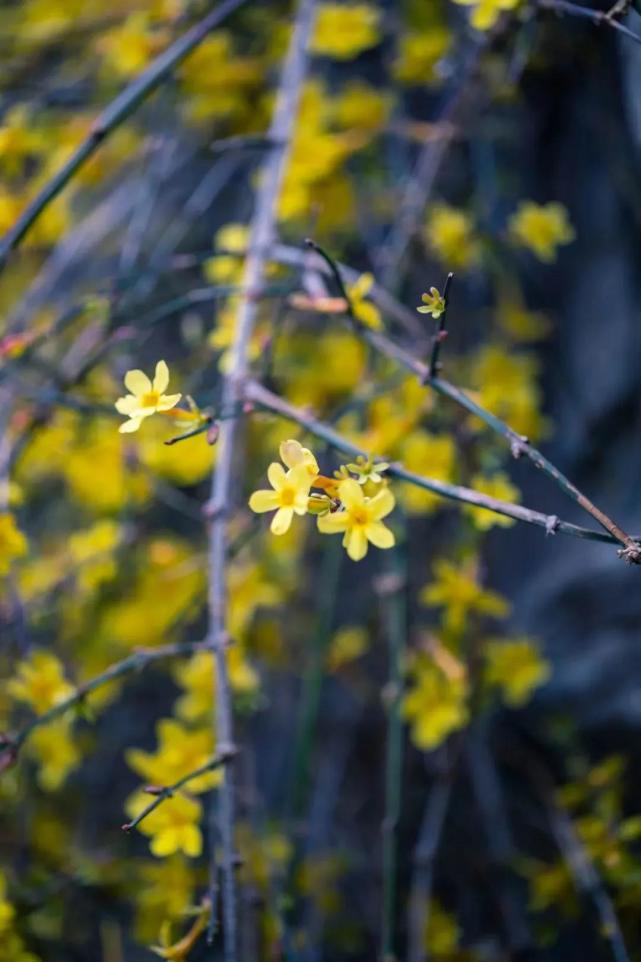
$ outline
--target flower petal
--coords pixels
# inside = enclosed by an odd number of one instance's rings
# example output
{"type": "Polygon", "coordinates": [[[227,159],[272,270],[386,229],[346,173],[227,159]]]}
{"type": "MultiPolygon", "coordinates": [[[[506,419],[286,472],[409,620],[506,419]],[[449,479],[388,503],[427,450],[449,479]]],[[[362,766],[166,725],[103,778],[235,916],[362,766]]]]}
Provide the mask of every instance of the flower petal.
{"type": "Polygon", "coordinates": [[[366,531],[366,535],[369,541],[377,547],[383,549],[391,548],[395,543],[394,533],[380,521],[374,521],[367,526],[366,531]]]}
{"type": "Polygon", "coordinates": [[[159,399],[155,409],[160,412],[169,410],[175,406],[181,399],[182,395],[180,393],[172,395],[162,395],[159,399]]]}
{"type": "Polygon", "coordinates": [[[156,365],[153,383],[153,391],[159,394],[163,394],[167,387],[169,382],[169,370],[165,360],[159,360],[156,365]]]}
{"type": "Polygon", "coordinates": [[[128,395],[117,399],[115,403],[115,407],[118,412],[123,415],[131,415],[139,406],[138,398],[133,395],[128,395]]]}
{"type": "Polygon", "coordinates": [[[304,458],[303,449],[299,442],[294,439],[289,439],[280,443],[279,450],[280,458],[288,468],[293,468],[297,465],[303,462],[304,458]]]}
{"type": "Polygon", "coordinates": [[[272,462],[269,466],[267,472],[268,479],[275,491],[280,491],[286,483],[286,474],[282,465],[276,462],[272,462]]]}
{"type": "Polygon", "coordinates": [[[347,509],[362,507],[364,501],[364,495],[361,487],[356,480],[349,478],[340,482],[339,487],[339,497],[347,509]]]}
{"type": "Polygon", "coordinates": [[[361,560],[367,554],[368,544],[364,528],[358,527],[353,527],[346,533],[345,542],[344,542],[349,556],[352,560],[357,561],[361,560]]]}
{"type": "Polygon", "coordinates": [[[152,388],[151,382],[145,373],[137,368],[129,371],[125,374],[124,381],[126,387],[129,392],[134,395],[140,395],[150,392],[152,388]]]}
{"type": "Polygon", "coordinates": [[[384,488],[375,495],[371,500],[368,505],[372,519],[378,521],[387,516],[395,507],[395,499],[389,488],[384,488]]]}
{"type": "Polygon", "coordinates": [[[143,418],[139,416],[134,417],[120,425],[119,429],[119,433],[132,433],[136,432],[139,428],[142,422],[143,418]]]}
{"type": "Polygon", "coordinates": [[[272,521],[270,529],[274,535],[283,535],[290,527],[293,516],[293,508],[289,507],[281,507],[276,513],[272,521]]]}
{"type": "Polygon", "coordinates": [[[249,507],[256,513],[262,513],[277,509],[279,505],[279,501],[277,492],[270,490],[258,490],[252,494],[249,500],[249,507]]]}
{"type": "Polygon", "coordinates": [[[349,518],[347,512],[336,512],[318,516],[317,526],[320,532],[329,534],[345,532],[349,518]]]}

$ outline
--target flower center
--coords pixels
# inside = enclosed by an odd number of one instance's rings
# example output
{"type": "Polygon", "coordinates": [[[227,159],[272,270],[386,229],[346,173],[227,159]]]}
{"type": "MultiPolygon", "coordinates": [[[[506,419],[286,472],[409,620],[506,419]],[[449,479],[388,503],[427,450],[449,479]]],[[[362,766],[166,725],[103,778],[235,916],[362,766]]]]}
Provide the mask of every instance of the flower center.
{"type": "Polygon", "coordinates": [[[353,524],[359,526],[365,526],[368,524],[369,520],[368,514],[366,508],[356,508],[351,512],[352,520],[353,524]]]}
{"type": "Polygon", "coordinates": [[[290,488],[284,488],[281,492],[281,505],[285,507],[291,506],[294,502],[295,497],[295,493],[294,489],[290,488]]]}
{"type": "Polygon", "coordinates": [[[151,391],[144,394],[140,397],[140,403],[142,407],[151,407],[155,408],[159,401],[159,395],[156,391],[151,391]]]}

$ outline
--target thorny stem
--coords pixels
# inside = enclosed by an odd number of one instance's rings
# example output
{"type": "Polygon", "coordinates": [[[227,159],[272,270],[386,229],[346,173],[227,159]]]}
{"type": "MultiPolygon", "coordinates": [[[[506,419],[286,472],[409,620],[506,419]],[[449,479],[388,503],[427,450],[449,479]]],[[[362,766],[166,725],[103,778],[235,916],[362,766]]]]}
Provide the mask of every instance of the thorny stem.
{"type": "Polygon", "coordinates": [[[401,812],[401,798],[403,751],[403,722],[401,716],[401,703],[407,626],[406,597],[406,576],[404,560],[401,556],[402,545],[392,553],[388,563],[388,569],[379,582],[379,591],[384,609],[384,621],[388,644],[389,670],[386,707],[388,712],[386,746],[385,781],[385,810],[382,828],[382,857],[383,861],[382,900],[381,959],[385,962],[392,962],[396,959],[394,922],[397,916],[398,828],[401,812]]]}
{"type": "Polygon", "coordinates": [[[226,751],[218,753],[205,764],[183,776],[171,785],[163,787],[159,790],[147,791],[155,796],[151,802],[131,821],[122,826],[123,831],[129,832],[135,828],[164,801],[174,795],[174,793],[193,780],[226,764],[230,759],[236,755],[236,750],[230,746],[226,751]]]}
{"type": "MultiPolygon", "coordinates": [[[[307,48],[313,20],[314,0],[301,0],[282,71],[272,120],[267,137],[280,147],[269,152],[263,164],[262,179],[257,194],[242,282],[243,295],[239,307],[234,341],[231,348],[229,372],[223,381],[222,410],[233,409],[241,396],[248,365],[248,349],[257,313],[257,298],[265,279],[266,250],[273,239],[277,202],[288,156],[288,149],[307,63],[307,48]]],[[[233,743],[232,714],[224,644],[227,630],[227,590],[225,569],[227,556],[227,518],[232,495],[234,458],[238,421],[230,418],[221,424],[218,457],[211,488],[212,517],[210,537],[209,582],[210,637],[216,653],[216,693],[215,724],[221,752],[233,743]]],[[[233,764],[225,766],[223,783],[220,792],[220,836],[223,850],[222,887],[225,962],[235,962],[237,955],[237,925],[234,841],[234,809],[233,764]]],[[[215,865],[217,832],[211,831],[211,865],[215,865]]],[[[209,933],[211,939],[215,923],[213,904],[209,933]]]]}
{"type": "Polygon", "coordinates": [[[15,762],[19,750],[34,730],[53,721],[84,701],[88,694],[116,679],[141,670],[151,663],[171,658],[183,657],[208,648],[207,644],[200,642],[186,642],[168,645],[154,649],[140,649],[119,662],[113,664],[103,672],[91,679],[80,684],[73,693],[42,714],[35,717],[16,734],[0,736],[0,772],[15,762]]]}
{"type": "MultiPolygon", "coordinates": [[[[500,500],[463,486],[449,484],[411,472],[398,463],[394,463],[389,466],[387,474],[446,498],[489,510],[508,517],[544,528],[547,534],[557,533],[607,543],[617,543],[617,539],[610,534],[591,530],[562,520],[554,515],[548,515],[525,507],[500,500]]],[[[246,384],[245,395],[246,399],[265,409],[297,423],[338,450],[351,456],[369,456],[365,450],[349,441],[326,424],[307,412],[296,407],[255,381],[251,380],[246,384]]]]}

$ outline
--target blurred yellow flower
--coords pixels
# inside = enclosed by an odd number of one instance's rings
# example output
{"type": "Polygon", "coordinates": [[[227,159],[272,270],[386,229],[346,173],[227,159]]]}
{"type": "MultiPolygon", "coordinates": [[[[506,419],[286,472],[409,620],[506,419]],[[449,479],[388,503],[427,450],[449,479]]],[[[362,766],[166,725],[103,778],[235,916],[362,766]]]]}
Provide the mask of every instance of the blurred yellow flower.
{"type": "Polygon", "coordinates": [[[369,273],[363,273],[355,283],[347,286],[347,291],[355,318],[372,330],[382,330],[383,324],[379,309],[372,301],[366,299],[374,283],[374,276],[369,273]]]}
{"type": "MultiPolygon", "coordinates": [[[[206,764],[213,755],[214,743],[210,725],[191,730],[174,718],[166,718],[158,721],[156,728],[158,743],[156,751],[152,753],[136,748],[131,748],[126,751],[127,764],[150,784],[164,786],[170,785],[206,764]]],[[[222,773],[218,770],[214,770],[197,777],[189,782],[189,791],[199,793],[208,790],[220,781],[222,773]]]]}
{"type": "Polygon", "coordinates": [[[438,80],[435,69],[448,51],[451,44],[451,34],[445,27],[435,26],[430,29],[419,33],[412,33],[406,34],[400,38],[398,57],[394,66],[394,74],[398,81],[405,85],[426,85],[431,84],[438,80]]]}
{"type": "MultiPolygon", "coordinates": [[[[421,429],[414,429],[400,445],[400,458],[407,469],[440,481],[449,482],[453,480],[455,466],[456,450],[455,443],[449,435],[433,435],[421,429]]],[[[404,484],[401,489],[403,502],[411,514],[429,513],[444,505],[443,497],[410,484],[404,484]]]]}
{"type": "Polygon", "coordinates": [[[476,562],[472,559],[460,566],[444,559],[436,560],[433,567],[434,579],[423,588],[419,597],[422,604],[444,608],[443,622],[445,629],[454,634],[460,633],[465,626],[468,617],[471,613],[496,618],[505,618],[510,610],[507,601],[498,593],[485,589],[478,583],[476,562]]]}
{"type": "MultiPolygon", "coordinates": [[[[487,344],[479,350],[472,360],[471,375],[478,392],[475,398],[481,406],[504,420],[518,433],[532,439],[540,437],[546,430],[546,421],[540,412],[541,404],[541,392],[537,382],[538,362],[534,355],[509,351],[506,347],[496,344],[487,344]]],[[[474,424],[481,424],[474,418],[474,424]]]]}
{"type": "Polygon", "coordinates": [[[551,263],[556,259],[557,248],[574,240],[575,233],[569,220],[566,208],[561,203],[549,203],[545,205],[539,205],[531,201],[522,201],[509,221],[509,231],[516,242],[530,250],[541,261],[551,263]]]}
{"type": "MultiPolygon", "coordinates": [[[[520,492],[512,483],[506,474],[502,472],[498,472],[490,476],[479,474],[474,475],[470,480],[470,486],[479,492],[494,498],[516,504],[520,503],[520,492]]],[[[488,530],[493,526],[509,527],[515,523],[515,519],[481,508],[470,505],[464,505],[463,509],[465,513],[473,519],[475,527],[482,531],[488,530]]]]}
{"type": "Polygon", "coordinates": [[[360,561],[367,553],[369,541],[378,548],[391,548],[395,542],[393,533],[381,522],[394,508],[395,500],[388,488],[384,488],[372,498],[366,498],[361,485],[354,479],[348,478],[340,482],[338,489],[343,510],[318,516],[318,530],[324,534],[344,533],[343,544],[351,560],[360,561]]]}
{"type": "MultiPolygon", "coordinates": [[[[201,806],[198,800],[181,793],[177,793],[166,799],[139,824],[138,830],[151,838],[150,850],[154,856],[162,858],[181,851],[193,859],[202,853],[202,837],[199,825],[201,818],[201,806]]],[[[126,806],[127,813],[132,820],[145,809],[152,799],[150,795],[142,791],[138,791],[128,799],[126,806]]]]}
{"type": "Polygon", "coordinates": [[[311,43],[311,49],[313,53],[330,57],[339,60],[351,60],[363,51],[376,45],[380,39],[379,23],[380,19],[380,10],[370,3],[342,3],[324,2],[319,7],[311,43]]]}
{"type": "Polygon", "coordinates": [[[497,22],[502,12],[516,9],[522,0],[453,0],[460,5],[472,6],[473,8],[470,19],[472,26],[482,31],[491,29],[497,22]]]}
{"type": "Polygon", "coordinates": [[[239,223],[230,223],[225,225],[216,232],[214,243],[215,250],[221,252],[206,261],[204,265],[204,271],[206,278],[215,284],[236,284],[241,280],[242,276],[244,256],[247,250],[249,239],[249,226],[239,223]]]}
{"type": "Polygon", "coordinates": [[[369,643],[369,637],[367,631],[361,626],[347,626],[338,630],[332,637],[327,655],[327,664],[330,671],[335,671],[361,657],[367,650],[369,643]]]}
{"type": "Polygon", "coordinates": [[[28,543],[26,537],[17,527],[14,516],[9,512],[0,513],[0,577],[8,574],[15,559],[25,556],[28,550],[28,543]]]}
{"type": "Polygon", "coordinates": [[[551,672],[550,665],[539,653],[535,644],[526,638],[497,639],[486,642],[483,649],[485,660],[485,680],[487,684],[498,687],[506,703],[511,706],[518,707],[526,703],[534,689],[545,683],[549,679],[551,672]]]}
{"type": "Polygon", "coordinates": [[[80,753],[72,738],[71,722],[65,718],[60,718],[38,728],[33,732],[27,744],[29,755],[35,759],[39,765],[37,777],[39,785],[46,791],[53,792],[59,789],[64,782],[69,772],[78,765],[81,759],[80,753]]]}
{"type": "Polygon", "coordinates": [[[7,690],[12,697],[30,705],[37,714],[42,714],[70,696],[75,690],[73,685],[65,679],[63,663],[53,654],[42,650],[35,650],[18,666],[15,677],[7,682],[7,690]]]}
{"type": "Polygon", "coordinates": [[[303,462],[286,472],[280,463],[274,462],[269,465],[267,475],[273,490],[257,490],[250,496],[249,503],[251,510],[257,513],[276,511],[270,527],[273,534],[282,535],[289,529],[294,513],[301,516],[308,512],[308,497],[312,479],[307,464],[303,462]]]}
{"type": "Polygon", "coordinates": [[[472,220],[465,212],[443,203],[432,205],[428,213],[425,229],[426,241],[447,269],[465,268],[477,261],[480,253],[480,246],[477,238],[475,238],[472,220]]]}
{"type": "Polygon", "coordinates": [[[169,371],[166,361],[162,360],[157,363],[153,382],[140,370],[135,369],[127,372],[124,379],[125,385],[130,392],[127,396],[118,399],[114,405],[119,413],[127,416],[129,420],[122,424],[119,429],[120,433],[129,433],[137,431],[143,419],[157,412],[162,413],[174,408],[181,398],[181,394],[168,395],[164,394],[169,382],[169,371]]]}
{"type": "MultiPolygon", "coordinates": [[[[211,721],[214,701],[214,684],[215,662],[212,652],[203,651],[196,653],[189,659],[175,669],[174,676],[177,682],[183,690],[183,694],[176,701],[175,710],[180,717],[191,723],[211,721]]],[[[239,643],[235,642],[226,652],[229,679],[232,690],[235,694],[246,695],[251,694],[257,690],[259,683],[258,675],[249,662],[239,643]]]]}
{"type": "Polygon", "coordinates": [[[412,682],[402,702],[402,714],[410,723],[412,740],[420,750],[432,750],[444,741],[451,733],[464,727],[468,720],[469,712],[467,701],[468,693],[468,680],[464,665],[452,656],[450,660],[450,670],[446,671],[424,656],[418,659],[412,670],[412,682]]]}

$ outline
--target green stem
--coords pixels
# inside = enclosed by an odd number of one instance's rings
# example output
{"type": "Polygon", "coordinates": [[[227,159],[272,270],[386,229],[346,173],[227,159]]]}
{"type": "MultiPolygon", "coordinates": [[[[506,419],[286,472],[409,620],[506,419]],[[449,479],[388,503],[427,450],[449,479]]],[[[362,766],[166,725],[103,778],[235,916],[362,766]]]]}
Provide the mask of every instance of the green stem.
{"type": "Polygon", "coordinates": [[[0,242],[0,269],[4,266],[11,252],[17,247],[38,218],[100,146],[156,89],[169,75],[206,37],[213,30],[247,0],[225,0],[161,54],[113,100],[96,120],[90,133],[59,171],[48,181],[0,242]]]}
{"type": "Polygon", "coordinates": [[[312,639],[309,663],[304,677],[301,698],[300,723],[297,728],[291,786],[291,810],[295,819],[302,815],[307,800],[311,757],[313,749],[319,712],[322,688],[325,675],[325,659],[334,618],[336,593],[338,587],[341,563],[343,553],[338,539],[332,539],[325,547],[316,593],[319,600],[319,607],[312,639]]]}
{"type": "Polygon", "coordinates": [[[384,596],[384,616],[388,645],[389,666],[385,779],[385,812],[382,830],[382,850],[383,874],[381,956],[383,962],[392,962],[397,958],[394,939],[394,921],[396,917],[398,847],[398,827],[401,811],[403,748],[403,724],[400,711],[401,705],[404,660],[407,626],[406,598],[405,594],[406,578],[405,563],[401,556],[402,547],[389,554],[388,565],[389,588],[384,596]]]}

